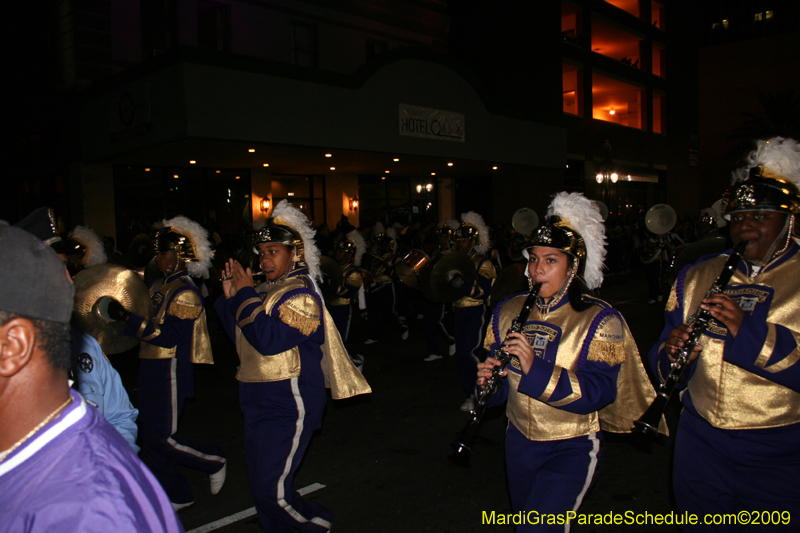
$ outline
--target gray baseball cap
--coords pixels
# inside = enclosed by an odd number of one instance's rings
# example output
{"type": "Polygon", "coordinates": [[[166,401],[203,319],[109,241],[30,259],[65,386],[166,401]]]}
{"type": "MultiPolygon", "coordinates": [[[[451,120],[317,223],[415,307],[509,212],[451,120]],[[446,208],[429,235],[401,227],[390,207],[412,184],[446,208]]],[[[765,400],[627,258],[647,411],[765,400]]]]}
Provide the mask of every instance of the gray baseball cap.
{"type": "Polygon", "coordinates": [[[52,248],[38,238],[24,230],[14,227],[0,224],[0,310],[30,318],[46,320],[63,323],[69,323],[73,309],[74,287],[65,270],[65,265],[52,248]]]}

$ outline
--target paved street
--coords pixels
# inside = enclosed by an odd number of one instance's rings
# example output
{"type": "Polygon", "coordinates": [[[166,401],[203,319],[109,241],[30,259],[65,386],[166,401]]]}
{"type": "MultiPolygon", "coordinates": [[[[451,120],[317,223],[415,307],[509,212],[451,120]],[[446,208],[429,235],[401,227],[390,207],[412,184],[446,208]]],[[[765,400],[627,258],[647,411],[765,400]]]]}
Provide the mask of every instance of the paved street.
{"type": "MultiPolygon", "coordinates": [[[[319,484],[325,485],[308,496],[335,511],[334,530],[341,533],[514,531],[511,526],[481,525],[482,512],[510,513],[504,461],[504,433],[506,421],[502,407],[488,411],[468,470],[449,462],[450,443],[467,421],[467,414],[459,411],[462,398],[454,357],[423,363],[426,355],[421,323],[411,320],[411,336],[405,343],[394,337],[366,347],[360,343],[365,337],[361,321],[354,325],[352,346],[365,356],[364,372],[374,391],[370,396],[329,402],[322,429],[313,439],[296,479],[296,488],[319,484]]],[[[227,449],[229,460],[227,484],[219,495],[211,497],[207,476],[195,471],[185,471],[195,490],[196,505],[178,513],[187,531],[253,508],[243,453],[243,424],[234,376],[238,362],[234,348],[210,316],[216,364],[212,367],[195,366],[197,398],[185,407],[179,430],[191,439],[213,442],[227,449]]],[[[638,435],[608,435],[599,480],[581,507],[583,513],[665,513],[673,510],[670,493],[671,438],[651,442],[638,435]]],[[[600,295],[619,308],[627,320],[642,352],[646,352],[661,330],[663,304],[647,305],[643,275],[611,276],[600,295]]],[[[673,526],[575,525],[572,531],[677,531],[673,526]]],[[[136,358],[130,353],[111,357],[129,388],[135,385],[136,358]]],[[[223,532],[262,532],[254,515],[216,530],[223,532]]],[[[669,416],[673,427],[677,413],[671,409],[669,416]]]]}

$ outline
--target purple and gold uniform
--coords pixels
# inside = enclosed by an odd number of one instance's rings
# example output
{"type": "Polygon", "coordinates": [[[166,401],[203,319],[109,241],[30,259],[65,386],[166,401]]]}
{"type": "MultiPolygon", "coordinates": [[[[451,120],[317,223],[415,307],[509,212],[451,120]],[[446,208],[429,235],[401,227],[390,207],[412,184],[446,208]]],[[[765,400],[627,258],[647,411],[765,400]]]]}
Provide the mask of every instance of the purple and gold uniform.
{"type": "MultiPolygon", "coordinates": [[[[534,350],[533,363],[527,375],[523,374],[518,358],[512,357],[498,392],[491,397],[490,405],[497,405],[507,400],[508,427],[506,448],[507,468],[513,511],[562,514],[577,510],[596,477],[602,454],[602,431],[629,432],[635,420],[655,396],[640,359],[637,347],[622,316],[606,303],[585,293],[581,296],[587,309],[576,312],[566,295],[551,307],[540,297],[522,331],[534,350]]],[[[513,296],[497,306],[487,332],[485,346],[492,351],[498,348],[512,321],[518,316],[527,294],[513,296]]],[[[517,531],[565,531],[563,526],[519,526],[517,531]]]]}
{"type": "Polygon", "coordinates": [[[153,304],[153,319],[149,320],[132,313],[125,326],[126,333],[141,340],[137,400],[140,412],[139,420],[142,448],[154,473],[174,504],[185,504],[194,500],[190,484],[180,471],[180,464],[212,474],[221,470],[226,462],[225,452],[216,446],[190,441],[177,432],[178,420],[185,400],[194,396],[193,363],[213,363],[202,295],[184,269],[164,278],[157,279],[149,288],[153,304]]]}
{"type": "MultiPolygon", "coordinates": [[[[743,260],[724,292],[744,310],[744,318],[735,339],[723,324],[713,320],[701,340],[703,350],[687,372],[687,388],[681,397],[684,407],[676,437],[673,481],[678,510],[698,513],[735,513],[741,511],[787,511],[800,516],[800,449],[797,445],[800,440],[800,316],[797,296],[800,291],[798,246],[792,243],[787,251],[775,257],[756,274],[751,263],[743,260]]],[[[721,271],[729,251],[683,269],[676,280],[666,306],[665,327],[659,341],[650,352],[650,361],[662,382],[669,373],[669,361],[664,349],[667,336],[697,309],[706,292],[721,271]]]]}
{"type": "Polygon", "coordinates": [[[336,297],[327,302],[326,304],[343,341],[346,342],[348,337],[351,323],[354,300],[364,283],[363,276],[360,269],[349,262],[342,266],[343,280],[341,285],[337,288],[336,297]]]}
{"type": "Polygon", "coordinates": [[[240,393],[240,405],[245,417],[245,453],[251,486],[260,522],[267,531],[328,531],[334,513],[315,502],[305,500],[294,488],[293,479],[314,431],[320,427],[327,397],[325,389],[329,385],[334,399],[370,392],[369,387],[350,361],[330,316],[323,305],[305,266],[299,266],[274,283],[265,283],[256,288],[244,287],[229,299],[219,298],[215,304],[226,331],[236,344],[241,363],[237,375],[240,393]]]}
{"type": "Polygon", "coordinates": [[[487,304],[496,273],[491,259],[472,250],[469,254],[474,263],[477,275],[472,285],[466,285],[461,289],[464,296],[452,304],[455,324],[454,332],[456,348],[456,357],[463,389],[466,396],[470,396],[473,391],[477,364],[479,360],[477,353],[481,346],[485,329],[485,321],[487,304]]]}

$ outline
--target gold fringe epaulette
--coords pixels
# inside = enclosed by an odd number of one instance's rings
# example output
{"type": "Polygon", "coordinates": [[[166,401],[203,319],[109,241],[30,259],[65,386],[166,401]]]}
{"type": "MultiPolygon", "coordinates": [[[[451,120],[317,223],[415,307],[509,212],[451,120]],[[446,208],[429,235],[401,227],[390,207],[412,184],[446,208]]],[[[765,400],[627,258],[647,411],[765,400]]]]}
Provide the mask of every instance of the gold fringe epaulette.
{"type": "MultiPolygon", "coordinates": [[[[180,294],[171,302],[167,311],[168,315],[181,319],[189,319],[194,320],[198,318],[203,311],[203,306],[198,302],[192,302],[182,294],[180,294]]],[[[192,291],[183,291],[186,293],[193,294],[192,291]]]]}
{"type": "Polygon", "coordinates": [[[623,343],[606,342],[594,340],[590,345],[586,360],[598,362],[604,362],[613,367],[626,361],[626,352],[623,343]]]}
{"type": "Polygon", "coordinates": [[[299,330],[303,335],[307,336],[312,334],[320,327],[320,310],[317,302],[310,294],[299,294],[282,303],[278,310],[281,321],[289,326],[299,330]]]}

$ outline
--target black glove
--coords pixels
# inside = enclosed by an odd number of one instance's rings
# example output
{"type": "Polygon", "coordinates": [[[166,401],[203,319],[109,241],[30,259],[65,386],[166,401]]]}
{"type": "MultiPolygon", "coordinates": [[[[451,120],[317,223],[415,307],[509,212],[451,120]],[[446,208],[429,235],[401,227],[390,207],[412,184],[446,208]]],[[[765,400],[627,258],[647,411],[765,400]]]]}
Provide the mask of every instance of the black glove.
{"type": "Polygon", "coordinates": [[[124,308],[121,303],[116,300],[112,299],[111,300],[108,305],[108,312],[109,316],[112,320],[119,321],[123,321],[127,320],[131,313],[124,308]]]}
{"type": "Polygon", "coordinates": [[[457,273],[453,275],[454,276],[450,279],[450,283],[452,287],[456,289],[460,289],[464,286],[465,282],[464,278],[461,274],[457,273]]]}

